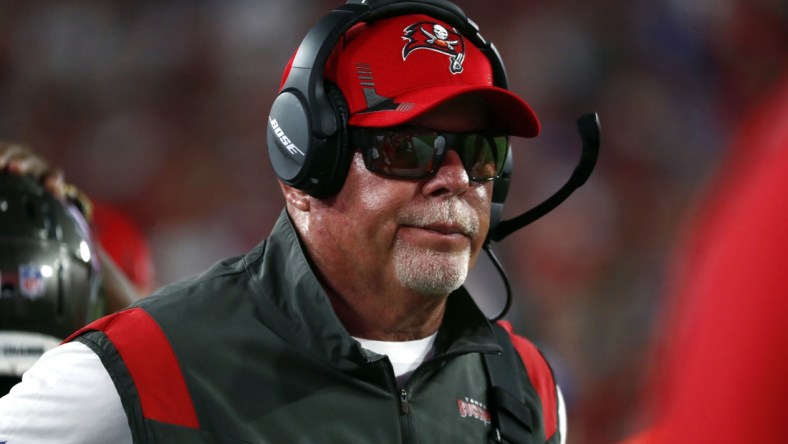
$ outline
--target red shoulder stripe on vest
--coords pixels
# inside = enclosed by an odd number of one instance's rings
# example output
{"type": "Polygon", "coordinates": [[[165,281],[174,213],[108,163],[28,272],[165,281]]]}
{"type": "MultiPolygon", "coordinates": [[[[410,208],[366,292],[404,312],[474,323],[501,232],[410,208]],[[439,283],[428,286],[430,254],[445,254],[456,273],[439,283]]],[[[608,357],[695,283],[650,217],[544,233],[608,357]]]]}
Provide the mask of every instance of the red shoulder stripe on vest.
{"type": "Polygon", "coordinates": [[[138,391],[144,417],[155,421],[192,428],[200,428],[193,404],[177,359],[166,336],[154,319],[141,308],[132,308],[101,318],[82,328],[63,342],[67,342],[84,332],[95,330],[104,332],[120,354],[138,391]]]}
{"type": "Polygon", "coordinates": [[[558,428],[557,407],[557,397],[556,386],[552,372],[548,364],[536,346],[524,337],[514,334],[512,326],[509,322],[503,321],[497,321],[509,334],[513,345],[518,352],[527,370],[528,376],[530,380],[541,400],[542,404],[545,426],[545,435],[548,439],[556,433],[558,428]]]}

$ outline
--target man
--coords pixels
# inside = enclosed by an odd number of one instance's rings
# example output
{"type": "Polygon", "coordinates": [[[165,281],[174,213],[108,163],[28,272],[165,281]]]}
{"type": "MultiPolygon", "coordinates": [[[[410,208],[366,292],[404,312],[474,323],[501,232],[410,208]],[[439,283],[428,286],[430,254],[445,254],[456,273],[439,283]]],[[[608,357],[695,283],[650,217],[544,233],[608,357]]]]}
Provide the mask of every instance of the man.
{"type": "MultiPolygon", "coordinates": [[[[130,308],[90,324],[42,359],[0,404],[0,441],[77,443],[220,442],[485,442],[489,441],[563,443],[564,423],[559,393],[547,364],[531,342],[491,325],[462,286],[490,229],[493,182],[502,172],[508,144],[504,135],[535,136],[539,123],[525,101],[493,83],[492,61],[450,24],[427,15],[409,13],[353,25],[336,46],[322,74],[338,88],[334,92],[344,140],[336,149],[348,149],[337,165],[336,188],[326,192],[322,174],[302,182],[289,175],[287,156],[309,153],[276,101],[269,117],[269,149],[287,206],[269,237],[246,255],[226,260],[197,277],[165,287],[130,308]],[[504,366],[504,377],[495,369],[497,363],[504,366]]],[[[285,73],[283,94],[288,94],[288,79],[303,66],[297,53],[285,73]]]]}

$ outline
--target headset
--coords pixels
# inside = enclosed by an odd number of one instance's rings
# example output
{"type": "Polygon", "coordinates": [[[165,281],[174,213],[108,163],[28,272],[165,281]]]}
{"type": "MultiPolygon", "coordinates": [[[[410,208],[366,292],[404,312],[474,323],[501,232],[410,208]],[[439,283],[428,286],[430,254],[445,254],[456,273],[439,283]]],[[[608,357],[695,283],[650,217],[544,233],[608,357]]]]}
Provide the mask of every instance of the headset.
{"type": "MultiPolygon", "coordinates": [[[[268,119],[267,142],[269,159],[276,174],[286,184],[316,197],[329,197],[340,191],[348,172],[352,153],[346,132],[348,118],[347,103],[339,88],[324,79],[324,68],[334,48],[341,38],[353,25],[401,15],[424,14],[443,21],[481,50],[490,62],[493,74],[493,85],[508,90],[508,81],[503,61],[495,45],[482,36],[477,25],[456,5],[446,0],[350,0],[326,15],[309,30],[295,53],[290,70],[272,106],[268,119]]],[[[490,242],[500,240],[551,211],[587,180],[593,170],[598,156],[600,127],[598,114],[590,113],[581,116],[577,123],[583,143],[581,159],[567,183],[549,198],[530,210],[510,220],[501,221],[504,203],[508,193],[513,162],[509,148],[502,175],[494,181],[489,232],[483,247],[507,282],[506,276],[490,249],[490,242]]]]}

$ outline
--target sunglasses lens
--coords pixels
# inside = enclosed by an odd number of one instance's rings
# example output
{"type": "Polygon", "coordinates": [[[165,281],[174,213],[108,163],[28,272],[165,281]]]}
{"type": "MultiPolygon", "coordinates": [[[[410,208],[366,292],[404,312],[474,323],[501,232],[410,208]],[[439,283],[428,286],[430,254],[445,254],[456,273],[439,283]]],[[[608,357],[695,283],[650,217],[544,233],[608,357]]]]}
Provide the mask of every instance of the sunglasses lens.
{"type": "Polygon", "coordinates": [[[508,147],[508,139],[504,136],[494,136],[478,133],[466,135],[465,139],[461,148],[458,148],[458,152],[469,175],[472,180],[490,180],[496,178],[502,171],[508,147]]]}
{"type": "Polygon", "coordinates": [[[431,172],[435,162],[436,152],[444,150],[445,143],[433,146],[434,137],[416,136],[405,132],[389,131],[375,131],[374,135],[368,139],[369,145],[361,146],[367,168],[371,171],[390,176],[405,178],[419,178],[428,176],[431,172]]]}
{"type": "Polygon", "coordinates": [[[444,133],[414,128],[400,128],[398,129],[355,129],[351,131],[353,142],[361,150],[367,169],[377,173],[398,178],[417,179],[429,177],[439,168],[447,149],[456,149],[471,180],[491,180],[497,177],[502,170],[508,146],[507,136],[493,136],[482,133],[444,133]]]}

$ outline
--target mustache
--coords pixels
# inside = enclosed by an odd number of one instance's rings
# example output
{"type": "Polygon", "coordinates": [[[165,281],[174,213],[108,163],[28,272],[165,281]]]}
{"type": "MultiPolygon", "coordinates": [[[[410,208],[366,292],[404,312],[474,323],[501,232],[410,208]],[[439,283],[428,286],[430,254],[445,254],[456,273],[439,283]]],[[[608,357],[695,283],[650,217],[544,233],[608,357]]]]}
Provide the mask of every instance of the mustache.
{"type": "Polygon", "coordinates": [[[419,209],[409,209],[399,214],[396,221],[400,224],[421,227],[427,227],[436,225],[453,227],[458,229],[465,235],[469,237],[473,237],[479,232],[480,224],[477,214],[466,204],[458,200],[444,200],[419,209]]]}

